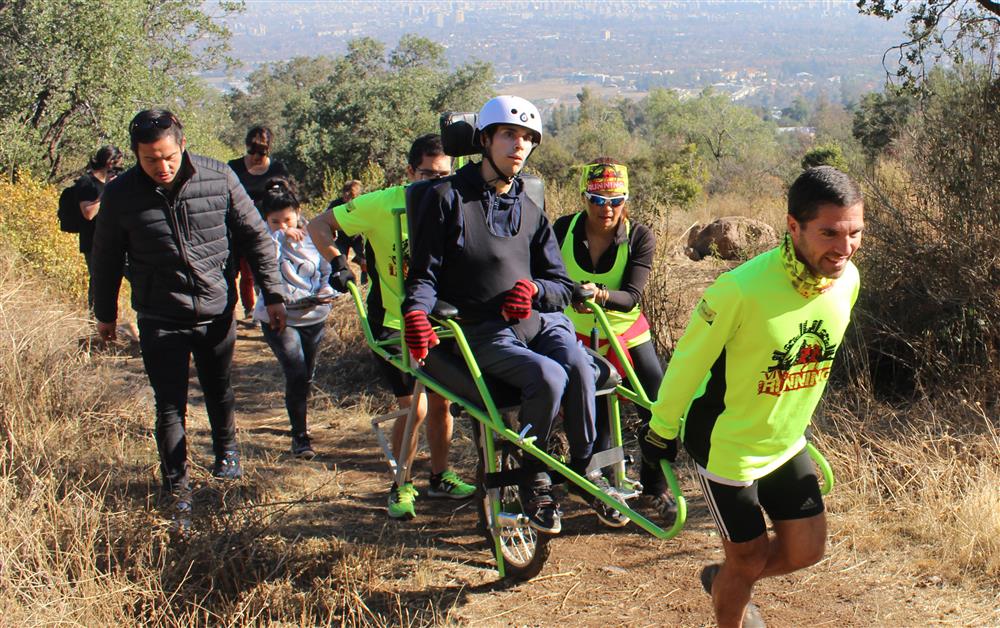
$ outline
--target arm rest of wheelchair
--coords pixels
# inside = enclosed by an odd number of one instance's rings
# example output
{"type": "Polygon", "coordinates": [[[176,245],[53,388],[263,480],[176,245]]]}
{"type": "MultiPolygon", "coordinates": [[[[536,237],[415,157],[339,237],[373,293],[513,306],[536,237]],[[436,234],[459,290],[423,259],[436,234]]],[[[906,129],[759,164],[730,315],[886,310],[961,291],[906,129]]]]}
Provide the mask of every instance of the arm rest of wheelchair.
{"type": "Polygon", "coordinates": [[[440,320],[449,320],[457,317],[459,313],[458,308],[442,300],[438,300],[435,305],[431,313],[431,317],[440,320]]]}

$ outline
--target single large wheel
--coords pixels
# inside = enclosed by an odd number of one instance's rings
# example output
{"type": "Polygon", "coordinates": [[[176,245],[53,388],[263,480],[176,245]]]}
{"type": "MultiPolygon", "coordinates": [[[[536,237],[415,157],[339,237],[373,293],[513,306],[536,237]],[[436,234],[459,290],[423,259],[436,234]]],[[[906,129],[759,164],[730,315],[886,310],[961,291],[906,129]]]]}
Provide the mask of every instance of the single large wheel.
{"type": "MultiPolygon", "coordinates": [[[[473,420],[476,428],[480,464],[477,473],[477,498],[480,527],[491,550],[495,552],[497,540],[504,565],[505,577],[520,580],[530,579],[540,572],[549,555],[548,536],[539,533],[529,525],[523,511],[518,487],[513,485],[487,489],[485,482],[487,472],[485,439],[489,438],[488,429],[473,420]],[[499,514],[494,518],[494,504],[498,505],[499,514]]],[[[497,472],[520,469],[523,452],[518,447],[501,439],[495,439],[494,455],[497,472]]]]}

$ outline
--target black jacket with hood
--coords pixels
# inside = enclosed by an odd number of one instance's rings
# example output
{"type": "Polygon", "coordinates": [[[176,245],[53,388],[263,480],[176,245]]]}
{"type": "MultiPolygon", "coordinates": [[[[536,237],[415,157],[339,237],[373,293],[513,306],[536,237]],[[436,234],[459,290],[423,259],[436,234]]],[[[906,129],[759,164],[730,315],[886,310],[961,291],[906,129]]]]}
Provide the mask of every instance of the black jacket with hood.
{"type": "Polygon", "coordinates": [[[117,318],[117,300],[126,259],[132,292],[132,307],[141,317],[182,324],[202,323],[232,312],[236,299],[233,279],[235,275],[234,249],[248,259],[266,304],[283,302],[284,290],[277,268],[273,245],[263,220],[233,171],[223,162],[185,152],[175,186],[169,191],[157,185],[137,164],[107,185],[98,217],[92,253],[95,315],[100,322],[114,322],[117,318]]]}

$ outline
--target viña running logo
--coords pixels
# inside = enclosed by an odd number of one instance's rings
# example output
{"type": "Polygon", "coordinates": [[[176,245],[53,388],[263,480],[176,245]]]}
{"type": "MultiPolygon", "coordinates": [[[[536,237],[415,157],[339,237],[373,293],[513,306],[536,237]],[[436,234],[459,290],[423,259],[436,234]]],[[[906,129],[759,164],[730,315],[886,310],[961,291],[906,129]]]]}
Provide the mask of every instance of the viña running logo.
{"type": "Polygon", "coordinates": [[[779,396],[785,392],[812,387],[827,380],[837,346],[831,342],[827,331],[823,329],[823,320],[814,320],[810,323],[806,322],[800,323],[798,334],[788,341],[782,349],[773,351],[774,365],[770,366],[758,383],[758,393],[779,396]]]}

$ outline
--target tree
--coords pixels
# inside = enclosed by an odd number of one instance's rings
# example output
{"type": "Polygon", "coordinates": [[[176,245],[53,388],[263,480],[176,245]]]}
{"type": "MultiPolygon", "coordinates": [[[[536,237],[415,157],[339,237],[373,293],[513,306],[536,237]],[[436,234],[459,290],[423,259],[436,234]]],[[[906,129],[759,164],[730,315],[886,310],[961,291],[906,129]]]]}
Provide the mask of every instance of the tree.
{"type": "Polygon", "coordinates": [[[987,61],[992,67],[993,77],[1000,69],[995,62],[1000,60],[1000,3],[996,0],[856,0],[860,12],[889,20],[909,8],[907,24],[908,40],[889,49],[883,57],[883,65],[895,53],[898,66],[894,71],[887,67],[887,71],[900,79],[905,87],[914,88],[923,85],[927,75],[927,60],[936,61],[946,58],[956,63],[971,60],[987,61]]]}
{"type": "Polygon", "coordinates": [[[248,86],[246,91],[235,91],[227,95],[232,125],[225,138],[232,147],[242,147],[246,130],[255,125],[267,125],[275,133],[277,146],[281,146],[287,136],[285,128],[289,126],[286,117],[286,109],[299,108],[298,103],[309,98],[311,91],[328,80],[335,68],[335,61],[328,57],[296,57],[286,61],[263,65],[247,77],[248,86]]]}
{"type": "Polygon", "coordinates": [[[905,125],[916,105],[916,99],[906,90],[896,87],[890,87],[883,93],[871,93],[864,96],[856,109],[852,127],[854,137],[859,141],[868,160],[872,161],[889,147],[898,136],[900,131],[905,125]]]}
{"type": "Polygon", "coordinates": [[[862,259],[862,272],[879,278],[868,285],[858,318],[872,365],[886,375],[893,394],[899,394],[899,382],[931,391],[960,391],[974,400],[977,393],[996,402],[996,383],[1000,377],[1000,244],[1000,184],[1000,81],[980,68],[961,68],[928,73],[928,96],[901,133],[895,149],[899,160],[883,160],[866,187],[866,237],[871,240],[862,259]]]}
{"type": "Polygon", "coordinates": [[[800,96],[795,98],[790,106],[782,109],[781,113],[783,120],[787,120],[801,125],[806,121],[810,114],[809,104],[800,96]]]}
{"type": "Polygon", "coordinates": [[[764,192],[761,186],[779,185],[783,155],[779,147],[774,124],[760,119],[749,108],[735,104],[724,94],[717,93],[708,88],[695,98],[679,103],[674,117],[667,126],[680,136],[682,145],[692,144],[696,146],[698,155],[710,166],[709,192],[732,191],[755,196],[764,192]]]}
{"type": "MultiPolygon", "coordinates": [[[[0,166],[11,174],[20,167],[54,181],[79,167],[99,143],[126,144],[126,125],[136,110],[156,104],[169,106],[182,116],[185,111],[193,112],[191,119],[215,125],[218,118],[205,109],[206,104],[217,104],[195,74],[224,62],[229,33],[219,20],[208,13],[200,0],[170,0],[152,3],[144,0],[107,0],[99,4],[73,0],[18,0],[0,4],[0,109],[0,166]]],[[[188,136],[209,138],[200,128],[188,125],[188,136]]],[[[219,6],[223,15],[233,12],[237,7],[228,3],[219,6]]]]}
{"type": "Polygon", "coordinates": [[[371,164],[379,164],[390,181],[402,180],[409,145],[420,134],[438,131],[438,115],[445,110],[477,110],[490,94],[493,75],[491,66],[476,61],[448,71],[442,46],[425,38],[409,35],[400,39],[397,47],[387,53],[384,45],[371,38],[354,39],[349,45],[347,54],[332,61],[333,68],[327,78],[310,90],[308,97],[290,100],[283,112],[286,128],[285,146],[279,153],[308,194],[322,194],[324,180],[331,181],[331,173],[338,172],[356,179],[371,164]]]}

